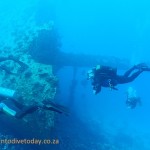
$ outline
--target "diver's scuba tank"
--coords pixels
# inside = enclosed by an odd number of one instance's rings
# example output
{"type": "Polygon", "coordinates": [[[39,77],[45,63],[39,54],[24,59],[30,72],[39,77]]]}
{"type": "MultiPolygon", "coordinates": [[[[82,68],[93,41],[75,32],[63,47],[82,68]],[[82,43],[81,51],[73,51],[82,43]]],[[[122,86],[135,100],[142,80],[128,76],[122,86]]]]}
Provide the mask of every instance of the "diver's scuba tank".
{"type": "Polygon", "coordinates": [[[5,88],[1,87],[0,88],[0,96],[4,97],[13,98],[15,94],[15,90],[5,88]]]}

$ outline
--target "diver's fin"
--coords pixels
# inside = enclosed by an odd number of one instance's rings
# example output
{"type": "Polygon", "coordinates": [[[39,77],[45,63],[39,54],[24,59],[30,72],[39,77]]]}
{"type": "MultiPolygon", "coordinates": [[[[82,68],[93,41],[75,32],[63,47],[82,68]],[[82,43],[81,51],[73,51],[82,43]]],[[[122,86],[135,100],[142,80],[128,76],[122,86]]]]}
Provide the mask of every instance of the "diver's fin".
{"type": "Polygon", "coordinates": [[[143,71],[150,71],[150,68],[146,67],[148,68],[145,67],[144,69],[144,67],[140,69],[143,71]]]}
{"type": "Polygon", "coordinates": [[[55,111],[59,113],[64,113],[65,115],[69,115],[69,111],[68,108],[59,104],[57,104],[51,101],[47,101],[49,102],[42,102],[44,103],[43,108],[44,109],[55,111]]]}
{"type": "Polygon", "coordinates": [[[69,112],[68,111],[64,111],[64,110],[57,108],[59,107],[47,106],[43,106],[42,108],[46,110],[50,110],[61,114],[62,113],[63,113],[68,116],[69,114],[69,112]]]}
{"type": "Polygon", "coordinates": [[[49,110],[54,111],[60,113],[61,113],[63,112],[51,106],[43,106],[42,108],[46,110],[49,110]]]}
{"type": "Polygon", "coordinates": [[[140,70],[143,71],[150,71],[150,69],[147,64],[143,63],[139,63],[141,64],[135,65],[135,68],[140,70]]]}
{"type": "Polygon", "coordinates": [[[55,107],[56,108],[60,109],[64,111],[69,112],[68,108],[59,104],[56,103],[50,100],[46,101],[43,101],[43,104],[45,104],[45,106],[49,106],[47,105],[55,107]]]}

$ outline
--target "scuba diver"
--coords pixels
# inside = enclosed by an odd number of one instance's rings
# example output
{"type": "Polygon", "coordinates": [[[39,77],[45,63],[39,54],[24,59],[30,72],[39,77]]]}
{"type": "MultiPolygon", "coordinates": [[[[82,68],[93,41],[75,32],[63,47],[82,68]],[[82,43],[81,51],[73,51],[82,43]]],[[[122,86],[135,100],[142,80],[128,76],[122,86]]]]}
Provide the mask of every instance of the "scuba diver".
{"type": "Polygon", "coordinates": [[[30,114],[36,111],[37,110],[48,110],[53,111],[59,113],[65,113],[63,114],[68,115],[68,111],[66,107],[60,105],[53,102],[49,100],[48,102],[43,102],[43,104],[41,105],[37,105],[37,104],[29,106],[26,106],[18,102],[15,97],[16,97],[16,94],[14,90],[9,89],[1,87],[0,88],[0,112],[2,112],[17,118],[17,119],[21,119],[22,118],[28,114],[30,114]]]}
{"type": "Polygon", "coordinates": [[[102,66],[98,65],[92,69],[88,71],[88,77],[86,77],[92,81],[93,92],[95,95],[101,91],[101,87],[109,87],[112,91],[112,89],[117,90],[118,90],[115,86],[119,84],[123,84],[131,82],[135,79],[144,71],[150,71],[150,69],[146,64],[143,63],[136,65],[131,68],[124,73],[124,75],[117,75],[117,68],[113,68],[108,66],[102,66]]]}
{"type": "Polygon", "coordinates": [[[127,97],[126,104],[127,108],[134,109],[137,105],[138,103],[141,107],[141,101],[140,97],[137,96],[137,94],[136,90],[131,87],[130,86],[127,90],[127,97]]]}

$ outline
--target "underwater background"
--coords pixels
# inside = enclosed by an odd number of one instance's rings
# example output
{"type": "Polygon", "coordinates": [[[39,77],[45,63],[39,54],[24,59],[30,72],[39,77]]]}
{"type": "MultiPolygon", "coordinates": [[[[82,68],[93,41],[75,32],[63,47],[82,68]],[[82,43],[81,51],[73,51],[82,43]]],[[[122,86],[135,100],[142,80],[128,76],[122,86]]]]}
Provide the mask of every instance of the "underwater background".
{"type": "Polygon", "coordinates": [[[28,73],[21,75],[24,77],[12,79],[12,77],[5,83],[8,77],[2,72],[1,82],[0,86],[5,86],[23,92],[24,99],[23,102],[30,104],[34,101],[38,103],[45,99],[50,99],[68,108],[70,112],[69,116],[49,112],[43,113],[32,114],[26,119],[29,124],[16,120],[12,120],[4,116],[0,116],[2,121],[0,124],[0,139],[7,139],[15,138],[22,139],[26,138],[29,139],[35,138],[42,139],[58,139],[60,144],[32,145],[0,144],[1,149],[20,150],[29,149],[76,150],[150,150],[150,108],[149,82],[150,83],[149,72],[143,72],[134,82],[117,86],[118,91],[112,91],[108,88],[103,88],[101,92],[97,95],[93,94],[90,82],[87,79],[87,71],[103,59],[102,64],[118,67],[118,73],[122,74],[133,65],[144,62],[150,65],[149,57],[150,53],[149,49],[150,47],[150,2],[147,0],[140,1],[130,0],[107,0],[103,1],[93,0],[32,0],[13,0],[0,0],[0,42],[1,56],[13,55],[19,58],[30,66],[32,71],[32,76],[28,73]],[[142,106],[138,106],[134,109],[128,109],[125,104],[126,98],[126,92],[129,87],[133,87],[141,98],[142,106]],[[16,85],[13,80],[22,82],[16,85]],[[42,68],[43,75],[37,71],[42,68]],[[98,57],[100,61],[92,61],[98,57]],[[50,77],[52,78],[45,77],[45,73],[50,77]],[[93,57],[91,62],[89,58],[93,57]]]}

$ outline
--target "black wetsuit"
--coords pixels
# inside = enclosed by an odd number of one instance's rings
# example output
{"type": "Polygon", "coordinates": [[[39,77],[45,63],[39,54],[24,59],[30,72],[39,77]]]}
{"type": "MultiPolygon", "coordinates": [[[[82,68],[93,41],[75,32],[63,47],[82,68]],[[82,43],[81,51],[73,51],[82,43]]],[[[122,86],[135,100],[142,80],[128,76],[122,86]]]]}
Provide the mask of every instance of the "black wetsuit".
{"type": "Polygon", "coordinates": [[[137,69],[134,65],[133,67],[124,73],[124,75],[117,75],[117,71],[115,70],[110,70],[111,67],[108,67],[108,71],[106,70],[103,71],[103,68],[99,70],[93,69],[94,75],[93,80],[92,78],[92,82],[93,90],[95,90],[95,94],[99,93],[101,91],[101,87],[111,87],[109,88],[113,89],[117,90],[118,89],[114,87],[119,84],[123,84],[131,82],[135,79],[144,71],[150,71],[150,68],[141,69],[137,69]],[[137,71],[135,71],[136,69],[137,71]]]}
{"type": "MultiPolygon", "coordinates": [[[[126,73],[122,76],[116,75],[117,82],[118,84],[122,84],[131,82],[139,76],[144,70],[140,69],[135,72],[132,74],[131,73],[137,68],[133,67],[132,68],[125,72],[126,73]]],[[[148,67],[147,70],[148,72],[148,67]]]]}

